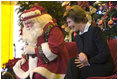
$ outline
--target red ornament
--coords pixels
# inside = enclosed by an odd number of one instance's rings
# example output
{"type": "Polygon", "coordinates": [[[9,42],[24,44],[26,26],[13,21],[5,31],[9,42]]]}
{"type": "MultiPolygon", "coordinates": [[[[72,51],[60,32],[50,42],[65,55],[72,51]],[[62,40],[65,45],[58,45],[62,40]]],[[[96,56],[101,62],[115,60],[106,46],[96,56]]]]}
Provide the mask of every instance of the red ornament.
{"type": "Polygon", "coordinates": [[[69,10],[71,7],[72,6],[66,6],[66,10],[69,10]]]}
{"type": "Polygon", "coordinates": [[[103,10],[103,6],[101,5],[100,4],[99,10],[102,11],[103,10]]]}
{"type": "Polygon", "coordinates": [[[113,5],[111,3],[111,2],[109,2],[109,6],[113,5]]]}
{"type": "Polygon", "coordinates": [[[77,4],[85,10],[87,8],[89,8],[89,5],[87,1],[77,1],[77,4]]]}
{"type": "Polygon", "coordinates": [[[110,2],[109,3],[109,10],[112,10],[115,6],[110,2]]]}
{"type": "Polygon", "coordinates": [[[77,34],[75,31],[73,35],[75,37],[77,34]]]}
{"type": "Polygon", "coordinates": [[[92,23],[94,26],[96,23],[94,19],[92,23]]]}
{"type": "Polygon", "coordinates": [[[118,19],[113,17],[113,19],[112,17],[113,21],[116,21],[118,19]]]}
{"type": "Polygon", "coordinates": [[[77,1],[77,3],[80,7],[82,3],[82,1],[77,1]]]}

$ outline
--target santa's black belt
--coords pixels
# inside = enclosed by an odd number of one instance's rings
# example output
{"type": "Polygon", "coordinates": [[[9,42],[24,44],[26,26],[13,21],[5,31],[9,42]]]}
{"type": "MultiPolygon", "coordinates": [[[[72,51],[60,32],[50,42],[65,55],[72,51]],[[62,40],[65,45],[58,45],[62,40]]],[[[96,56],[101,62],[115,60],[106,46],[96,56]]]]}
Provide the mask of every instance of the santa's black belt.
{"type": "Polygon", "coordinates": [[[45,64],[49,63],[49,61],[43,52],[41,47],[39,45],[38,49],[40,56],[43,60],[45,64]]]}
{"type": "Polygon", "coordinates": [[[33,59],[34,58],[38,56],[35,54],[26,54],[26,60],[30,59],[29,58],[30,55],[33,59]]]}
{"type": "Polygon", "coordinates": [[[38,56],[35,54],[29,54],[29,57],[30,55],[33,59],[34,58],[38,56]]]}

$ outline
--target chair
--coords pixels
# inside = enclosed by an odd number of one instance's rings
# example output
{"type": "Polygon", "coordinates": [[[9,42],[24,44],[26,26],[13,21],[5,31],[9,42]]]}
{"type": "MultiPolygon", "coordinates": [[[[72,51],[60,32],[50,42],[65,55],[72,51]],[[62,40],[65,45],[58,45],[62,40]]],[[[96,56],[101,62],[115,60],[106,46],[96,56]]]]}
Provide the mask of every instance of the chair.
{"type": "Polygon", "coordinates": [[[88,77],[88,79],[117,79],[117,39],[113,39],[113,41],[111,38],[109,41],[108,39],[108,44],[111,54],[112,57],[114,62],[115,68],[112,74],[112,75],[104,77],[88,77]]]}

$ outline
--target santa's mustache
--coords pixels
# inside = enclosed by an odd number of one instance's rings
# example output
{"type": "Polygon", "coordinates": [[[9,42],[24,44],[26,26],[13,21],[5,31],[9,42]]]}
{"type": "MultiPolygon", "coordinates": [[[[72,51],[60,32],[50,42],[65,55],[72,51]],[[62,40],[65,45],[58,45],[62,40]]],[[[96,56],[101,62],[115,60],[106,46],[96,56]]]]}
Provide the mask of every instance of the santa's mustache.
{"type": "Polygon", "coordinates": [[[28,27],[28,28],[26,27],[23,28],[23,35],[22,35],[22,38],[25,42],[35,44],[37,43],[37,40],[39,36],[41,36],[43,32],[43,29],[40,27],[39,24],[35,24],[33,27],[28,27]],[[29,29],[28,29],[29,28],[29,29]]]}

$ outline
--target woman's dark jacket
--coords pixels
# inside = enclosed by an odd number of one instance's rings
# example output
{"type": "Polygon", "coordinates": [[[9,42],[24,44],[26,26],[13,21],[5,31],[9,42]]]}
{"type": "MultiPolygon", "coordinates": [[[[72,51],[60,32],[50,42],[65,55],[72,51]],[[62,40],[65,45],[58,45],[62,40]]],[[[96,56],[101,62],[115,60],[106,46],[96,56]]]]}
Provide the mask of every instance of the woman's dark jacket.
{"type": "Polygon", "coordinates": [[[107,44],[107,42],[105,42],[105,40],[102,35],[102,32],[99,27],[90,26],[87,33],[86,31],[85,33],[81,35],[77,35],[76,37],[76,41],[78,48],[78,52],[81,53],[79,52],[84,52],[87,56],[90,64],[100,64],[98,63],[102,64],[108,62],[113,62],[110,54],[109,48],[107,44]]]}

